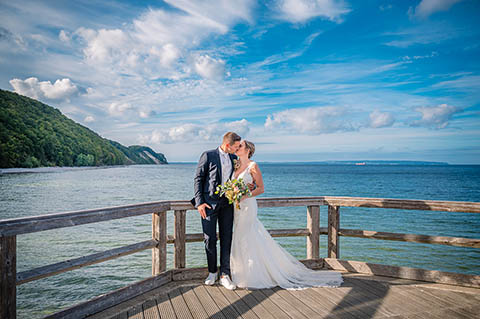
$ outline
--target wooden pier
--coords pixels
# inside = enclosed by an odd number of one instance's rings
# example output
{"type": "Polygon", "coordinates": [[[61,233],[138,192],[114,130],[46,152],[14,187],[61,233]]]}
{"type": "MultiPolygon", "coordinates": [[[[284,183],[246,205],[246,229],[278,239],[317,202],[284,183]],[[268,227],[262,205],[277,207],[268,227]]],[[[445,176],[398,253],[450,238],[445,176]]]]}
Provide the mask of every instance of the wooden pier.
{"type": "Polygon", "coordinates": [[[209,287],[201,284],[207,273],[207,268],[186,268],[186,242],[203,241],[203,234],[186,234],[186,213],[195,210],[188,201],[165,201],[107,208],[45,215],[0,221],[0,318],[16,318],[16,286],[25,283],[152,248],[152,276],[128,286],[97,297],[48,316],[52,318],[280,318],[476,318],[480,310],[480,276],[414,268],[383,265],[340,259],[339,238],[342,236],[480,248],[480,239],[382,232],[340,228],[340,207],[353,207],[387,208],[405,210],[480,213],[480,203],[443,201],[342,197],[296,197],[292,198],[263,198],[258,200],[259,207],[281,207],[306,206],[307,220],[306,228],[269,230],[273,237],[303,236],[307,238],[307,259],[302,261],[312,269],[332,269],[343,272],[345,282],[340,288],[311,288],[297,291],[274,288],[248,291],[241,289],[230,291],[218,286],[209,287]],[[29,233],[137,216],[152,214],[152,237],[146,241],[17,273],[16,268],[16,236],[29,233]],[[174,269],[166,269],[166,244],[174,244],[174,269]],[[319,258],[319,235],[328,235],[327,258],[319,258]],[[327,206],[328,218],[328,227],[320,227],[320,206],[327,206]],[[167,234],[167,211],[174,211],[174,234],[167,234]]]}

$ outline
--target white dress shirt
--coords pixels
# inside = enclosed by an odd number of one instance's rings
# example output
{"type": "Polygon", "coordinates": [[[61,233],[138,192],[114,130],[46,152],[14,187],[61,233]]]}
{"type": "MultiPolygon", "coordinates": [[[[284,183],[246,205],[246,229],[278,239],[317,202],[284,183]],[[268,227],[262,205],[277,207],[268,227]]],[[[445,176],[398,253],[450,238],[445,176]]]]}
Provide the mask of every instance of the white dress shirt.
{"type": "Polygon", "coordinates": [[[230,178],[230,177],[232,170],[232,164],[228,153],[225,152],[219,147],[220,158],[221,162],[222,176],[222,185],[224,185],[230,178]]]}

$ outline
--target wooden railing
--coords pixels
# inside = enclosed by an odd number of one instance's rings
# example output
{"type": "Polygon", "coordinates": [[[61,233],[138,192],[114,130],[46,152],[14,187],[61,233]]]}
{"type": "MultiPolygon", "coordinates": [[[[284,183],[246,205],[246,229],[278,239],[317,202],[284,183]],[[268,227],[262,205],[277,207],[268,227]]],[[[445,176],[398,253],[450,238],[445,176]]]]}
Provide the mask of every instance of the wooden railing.
{"type": "MultiPolygon", "coordinates": [[[[174,269],[186,268],[186,243],[203,241],[203,233],[186,234],[186,212],[194,209],[189,201],[161,201],[150,203],[45,215],[5,220],[0,220],[0,318],[16,318],[16,286],[25,283],[152,248],[152,276],[148,281],[140,282],[135,289],[117,291],[117,303],[153,288],[168,279],[166,275],[167,256],[166,244],[174,243],[174,269]],[[16,268],[16,236],[29,233],[137,216],[152,213],[152,238],[138,243],[17,273],[16,268]],[[174,235],[167,234],[167,211],[174,210],[174,235]]],[[[307,240],[307,262],[312,266],[369,273],[453,284],[459,284],[480,287],[480,276],[422,270],[420,278],[418,272],[412,273],[413,268],[379,265],[340,260],[339,237],[342,236],[423,243],[480,248],[480,239],[381,232],[368,230],[346,229],[340,228],[340,207],[355,207],[386,208],[408,210],[425,210],[455,212],[480,213],[480,203],[464,202],[343,197],[327,197],[262,198],[258,199],[258,207],[287,207],[300,206],[307,207],[307,228],[295,229],[279,229],[269,230],[270,234],[275,237],[305,236],[307,240]],[[319,235],[328,235],[327,259],[319,259],[319,235]],[[320,206],[328,206],[328,227],[320,227],[320,206]]]]}

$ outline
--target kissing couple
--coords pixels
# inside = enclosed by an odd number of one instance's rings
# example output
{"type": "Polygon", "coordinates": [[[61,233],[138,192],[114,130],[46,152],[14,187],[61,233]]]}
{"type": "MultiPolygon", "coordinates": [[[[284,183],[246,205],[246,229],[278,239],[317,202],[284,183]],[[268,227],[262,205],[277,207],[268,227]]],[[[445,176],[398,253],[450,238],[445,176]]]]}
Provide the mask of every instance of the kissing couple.
{"type": "Polygon", "coordinates": [[[258,289],[278,286],[287,289],[298,289],[323,286],[338,287],[344,282],[341,273],[333,271],[315,271],[308,268],[289,253],[274,240],[257,217],[257,204],[256,197],[264,192],[264,185],[261,171],[257,163],[251,160],[255,152],[255,147],[253,143],[242,139],[235,132],[227,132],[223,137],[222,144],[218,148],[204,152],[199,160],[194,179],[194,189],[195,197],[192,202],[202,218],[202,226],[209,274],[205,281],[205,285],[213,285],[220,275],[220,284],[231,291],[237,287],[258,289]],[[243,179],[251,191],[249,196],[242,196],[239,208],[229,202],[225,196],[219,196],[216,192],[217,186],[224,185],[230,179],[239,179],[243,179]],[[220,269],[217,268],[217,235],[216,229],[217,221],[219,226],[220,248],[220,269]]]}

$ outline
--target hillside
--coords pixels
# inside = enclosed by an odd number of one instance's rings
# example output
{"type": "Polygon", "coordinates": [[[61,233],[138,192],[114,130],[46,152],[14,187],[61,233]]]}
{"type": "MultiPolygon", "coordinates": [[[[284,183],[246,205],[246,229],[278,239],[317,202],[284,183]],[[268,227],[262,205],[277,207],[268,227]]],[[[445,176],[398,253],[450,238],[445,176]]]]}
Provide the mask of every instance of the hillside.
{"type": "Polygon", "coordinates": [[[63,115],[59,110],[33,99],[0,89],[0,168],[52,166],[92,166],[138,164],[166,164],[167,160],[163,154],[154,152],[151,148],[143,146],[134,146],[126,147],[117,142],[103,138],[93,131],[77,123],[63,115]]]}

